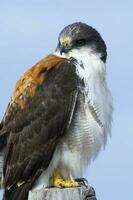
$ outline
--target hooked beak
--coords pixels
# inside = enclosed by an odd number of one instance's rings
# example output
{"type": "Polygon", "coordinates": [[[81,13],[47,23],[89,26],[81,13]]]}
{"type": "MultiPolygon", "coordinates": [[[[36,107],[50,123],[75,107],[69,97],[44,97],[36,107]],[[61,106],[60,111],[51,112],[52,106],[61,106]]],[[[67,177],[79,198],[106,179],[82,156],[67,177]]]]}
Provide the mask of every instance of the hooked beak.
{"type": "Polygon", "coordinates": [[[68,53],[71,49],[72,47],[71,42],[69,38],[64,38],[60,41],[60,45],[59,49],[61,56],[62,54],[63,53],[68,53]]]}
{"type": "Polygon", "coordinates": [[[71,49],[71,47],[66,45],[61,45],[59,51],[60,49],[60,53],[62,56],[62,53],[68,53],[71,49]]]}

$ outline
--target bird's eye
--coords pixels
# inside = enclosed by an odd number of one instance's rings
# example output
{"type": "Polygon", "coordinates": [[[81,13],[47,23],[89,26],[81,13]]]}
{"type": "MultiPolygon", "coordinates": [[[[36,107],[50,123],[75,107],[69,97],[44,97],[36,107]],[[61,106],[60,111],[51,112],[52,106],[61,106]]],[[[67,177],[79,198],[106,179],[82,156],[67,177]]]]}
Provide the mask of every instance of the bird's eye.
{"type": "Polygon", "coordinates": [[[79,39],[75,41],[75,44],[79,46],[84,45],[86,41],[85,39],[79,39]]]}

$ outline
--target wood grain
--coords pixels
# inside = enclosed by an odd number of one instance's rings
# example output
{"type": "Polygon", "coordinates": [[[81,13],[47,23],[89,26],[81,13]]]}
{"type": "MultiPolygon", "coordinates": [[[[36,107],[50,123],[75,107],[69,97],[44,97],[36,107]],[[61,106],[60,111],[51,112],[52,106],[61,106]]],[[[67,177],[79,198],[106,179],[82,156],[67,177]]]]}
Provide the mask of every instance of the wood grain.
{"type": "Polygon", "coordinates": [[[80,186],[82,187],[68,188],[61,189],[57,188],[46,188],[38,190],[31,191],[29,192],[29,196],[28,200],[97,200],[95,194],[95,192],[93,188],[89,186],[80,186]]]}

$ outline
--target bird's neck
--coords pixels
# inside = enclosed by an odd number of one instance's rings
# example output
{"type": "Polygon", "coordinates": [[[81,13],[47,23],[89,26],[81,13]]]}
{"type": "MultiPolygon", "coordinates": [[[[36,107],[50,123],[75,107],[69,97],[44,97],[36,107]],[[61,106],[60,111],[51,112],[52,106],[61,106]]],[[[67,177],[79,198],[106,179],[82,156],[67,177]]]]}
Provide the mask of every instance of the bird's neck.
{"type": "MultiPolygon", "coordinates": [[[[98,53],[95,53],[95,52],[88,48],[82,48],[80,49],[74,49],[67,53],[63,53],[61,57],[67,58],[68,59],[72,58],[76,59],[77,63],[77,72],[80,77],[80,78],[85,80],[85,82],[98,81],[98,78],[100,81],[105,79],[105,63],[101,60],[100,56],[102,56],[98,53]]],[[[61,56],[60,55],[57,51],[55,54],[59,56],[61,56]]]]}

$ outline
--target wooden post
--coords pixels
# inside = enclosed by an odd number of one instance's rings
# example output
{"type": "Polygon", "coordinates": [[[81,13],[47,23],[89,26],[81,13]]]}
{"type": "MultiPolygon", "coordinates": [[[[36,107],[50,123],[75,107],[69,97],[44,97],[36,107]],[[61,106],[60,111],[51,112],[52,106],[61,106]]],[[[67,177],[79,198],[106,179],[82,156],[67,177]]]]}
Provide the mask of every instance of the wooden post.
{"type": "Polygon", "coordinates": [[[82,187],[68,188],[61,189],[57,188],[45,188],[38,190],[31,191],[29,192],[29,196],[28,200],[96,200],[95,192],[93,188],[89,186],[80,186],[82,187]]]}

